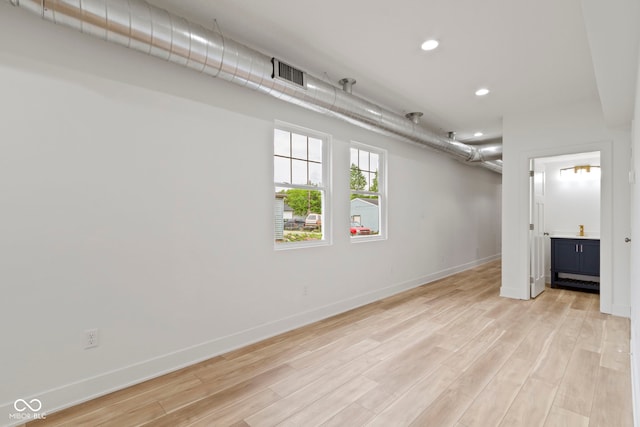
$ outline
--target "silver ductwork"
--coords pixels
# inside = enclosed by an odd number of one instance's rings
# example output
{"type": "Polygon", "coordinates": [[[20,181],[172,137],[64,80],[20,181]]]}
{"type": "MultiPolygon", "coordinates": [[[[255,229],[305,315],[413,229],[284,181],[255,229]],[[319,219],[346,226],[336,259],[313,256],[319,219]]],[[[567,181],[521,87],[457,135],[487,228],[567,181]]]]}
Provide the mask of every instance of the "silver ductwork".
{"type": "Polygon", "coordinates": [[[480,154],[482,161],[492,161],[502,159],[502,143],[481,144],[473,146],[480,154]]]}
{"type": "Polygon", "coordinates": [[[274,78],[275,62],[272,58],[228,38],[140,0],[8,0],[12,4],[31,11],[45,19],[195,70],[261,92],[314,111],[345,120],[351,123],[376,132],[397,137],[435,149],[465,162],[473,162],[497,173],[502,173],[502,164],[486,151],[438,135],[419,126],[411,120],[350,93],[352,82],[343,90],[305,73],[304,86],[298,86],[279,78],[274,78]]]}

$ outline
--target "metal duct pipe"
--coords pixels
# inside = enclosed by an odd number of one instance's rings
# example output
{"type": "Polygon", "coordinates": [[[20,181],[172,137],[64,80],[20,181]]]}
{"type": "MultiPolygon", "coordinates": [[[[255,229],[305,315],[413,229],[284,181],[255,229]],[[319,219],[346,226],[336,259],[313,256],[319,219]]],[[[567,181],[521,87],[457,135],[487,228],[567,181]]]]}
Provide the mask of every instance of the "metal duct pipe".
{"type": "Polygon", "coordinates": [[[306,87],[296,87],[280,79],[272,78],[273,68],[272,58],[221,35],[147,3],[143,0],[8,0],[11,4],[24,8],[46,19],[122,45],[258,91],[323,114],[338,118],[379,133],[388,134],[444,152],[462,161],[475,162],[495,172],[502,173],[501,163],[483,161],[483,155],[472,146],[457,142],[453,142],[428,130],[418,127],[409,119],[349,93],[310,75],[306,75],[306,87]]]}
{"type": "Polygon", "coordinates": [[[502,158],[502,143],[492,143],[490,144],[484,144],[474,145],[474,147],[479,153],[483,161],[493,160],[497,160],[502,158]]]}
{"type": "MultiPolygon", "coordinates": [[[[465,143],[474,147],[479,154],[479,159],[470,161],[490,161],[502,159],[502,138],[497,138],[488,140],[480,141],[469,141],[465,143]]],[[[449,135],[454,134],[455,138],[455,132],[450,132],[449,135]]]]}

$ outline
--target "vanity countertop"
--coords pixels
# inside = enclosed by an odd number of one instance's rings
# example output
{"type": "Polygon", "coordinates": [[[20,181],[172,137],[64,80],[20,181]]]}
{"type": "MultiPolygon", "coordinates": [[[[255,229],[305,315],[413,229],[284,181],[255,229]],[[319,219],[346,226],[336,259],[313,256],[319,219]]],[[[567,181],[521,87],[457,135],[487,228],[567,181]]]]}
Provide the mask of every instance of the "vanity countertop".
{"type": "Polygon", "coordinates": [[[550,236],[552,238],[578,239],[598,240],[600,239],[600,235],[586,233],[584,236],[580,236],[576,233],[577,234],[561,233],[551,233],[550,236]]]}

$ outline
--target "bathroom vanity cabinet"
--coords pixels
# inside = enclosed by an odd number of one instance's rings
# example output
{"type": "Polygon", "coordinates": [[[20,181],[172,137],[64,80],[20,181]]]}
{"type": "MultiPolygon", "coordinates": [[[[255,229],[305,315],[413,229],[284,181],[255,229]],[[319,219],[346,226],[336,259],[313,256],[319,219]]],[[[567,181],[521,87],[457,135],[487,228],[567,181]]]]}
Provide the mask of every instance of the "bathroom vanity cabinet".
{"type": "Polygon", "coordinates": [[[551,288],[568,287],[599,292],[600,258],[600,239],[582,238],[576,237],[572,238],[560,237],[551,237],[551,288]]]}

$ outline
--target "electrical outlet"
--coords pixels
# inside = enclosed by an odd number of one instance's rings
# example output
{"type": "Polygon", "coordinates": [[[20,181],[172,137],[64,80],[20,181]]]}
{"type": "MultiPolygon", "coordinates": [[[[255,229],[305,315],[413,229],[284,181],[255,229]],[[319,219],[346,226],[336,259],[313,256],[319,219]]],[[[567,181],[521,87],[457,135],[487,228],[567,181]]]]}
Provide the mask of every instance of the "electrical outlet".
{"type": "Polygon", "coordinates": [[[87,349],[97,347],[99,343],[98,338],[98,329],[90,329],[84,331],[84,348],[87,349]]]}
{"type": "Polygon", "coordinates": [[[303,296],[307,296],[308,294],[308,287],[309,286],[305,285],[303,287],[303,296]]]}

